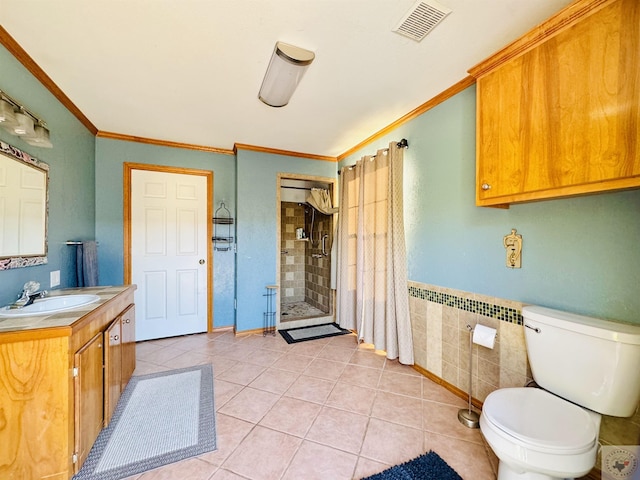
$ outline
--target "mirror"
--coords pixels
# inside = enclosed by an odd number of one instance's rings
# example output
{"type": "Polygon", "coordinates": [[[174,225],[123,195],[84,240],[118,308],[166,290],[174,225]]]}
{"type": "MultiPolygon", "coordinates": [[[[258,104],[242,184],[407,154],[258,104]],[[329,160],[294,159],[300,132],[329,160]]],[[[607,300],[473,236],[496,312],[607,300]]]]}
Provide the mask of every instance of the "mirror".
{"type": "Polygon", "coordinates": [[[0,270],[38,265],[47,263],[48,172],[49,166],[14,147],[0,141],[0,270]]]}

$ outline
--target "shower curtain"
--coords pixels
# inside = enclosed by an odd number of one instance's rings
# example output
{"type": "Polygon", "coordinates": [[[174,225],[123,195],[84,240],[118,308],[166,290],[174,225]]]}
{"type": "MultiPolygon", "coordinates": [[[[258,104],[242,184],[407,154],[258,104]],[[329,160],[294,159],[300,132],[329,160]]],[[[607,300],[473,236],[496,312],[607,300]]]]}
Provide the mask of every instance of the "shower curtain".
{"type": "Polygon", "coordinates": [[[388,149],[380,150],[373,156],[366,156],[353,166],[341,169],[338,237],[337,320],[341,327],[357,331],[359,340],[373,344],[377,350],[385,350],[389,359],[397,359],[404,364],[414,364],[407,281],[406,249],[404,235],[402,188],[403,162],[403,149],[391,142],[388,149]]]}

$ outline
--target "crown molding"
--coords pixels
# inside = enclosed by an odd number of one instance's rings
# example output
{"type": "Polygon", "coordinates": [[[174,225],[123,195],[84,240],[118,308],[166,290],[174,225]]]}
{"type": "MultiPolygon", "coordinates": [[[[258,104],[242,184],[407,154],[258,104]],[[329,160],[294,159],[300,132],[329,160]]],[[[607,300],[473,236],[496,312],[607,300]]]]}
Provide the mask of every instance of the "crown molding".
{"type": "Polygon", "coordinates": [[[0,43],[47,89],[52,93],[57,100],[59,100],[94,136],[99,131],[96,127],[64,93],[55,83],[2,26],[0,26],[0,43]]]}
{"type": "Polygon", "coordinates": [[[471,76],[467,76],[442,92],[418,107],[359,143],[337,157],[337,161],[339,162],[365,146],[381,137],[386,135],[393,130],[440,104],[469,87],[475,84],[475,78],[471,76]]]}
{"type": "Polygon", "coordinates": [[[542,42],[573,26],[578,21],[596,12],[602,8],[613,3],[618,0],[577,0],[564,8],[520,37],[467,71],[477,79],[537,46],[542,42]]]}
{"type": "Polygon", "coordinates": [[[168,147],[201,151],[229,155],[234,155],[235,151],[233,150],[214,147],[183,143],[149,138],[122,134],[112,132],[98,131],[96,137],[147,144],[168,147]]]}
{"type": "Polygon", "coordinates": [[[235,143],[233,152],[237,154],[237,150],[246,150],[287,156],[304,158],[332,162],[337,162],[337,158],[333,156],[327,156],[305,153],[258,146],[245,144],[235,143]]]}

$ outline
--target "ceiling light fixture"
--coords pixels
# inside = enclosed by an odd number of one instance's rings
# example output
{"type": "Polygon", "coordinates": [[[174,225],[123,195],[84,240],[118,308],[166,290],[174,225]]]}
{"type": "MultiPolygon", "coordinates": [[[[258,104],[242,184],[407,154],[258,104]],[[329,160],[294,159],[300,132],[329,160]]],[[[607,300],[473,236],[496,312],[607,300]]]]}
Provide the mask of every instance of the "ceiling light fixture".
{"type": "Polygon", "coordinates": [[[273,107],[281,107],[287,105],[293,93],[305,72],[307,68],[315,58],[315,54],[308,50],[281,42],[277,42],[275,47],[258,95],[259,99],[266,104],[273,107]]]}
{"type": "Polygon", "coordinates": [[[32,113],[19,103],[0,90],[0,126],[12,135],[20,136],[25,142],[31,145],[44,148],[52,148],[53,146],[50,140],[50,133],[45,122],[32,113]]]}

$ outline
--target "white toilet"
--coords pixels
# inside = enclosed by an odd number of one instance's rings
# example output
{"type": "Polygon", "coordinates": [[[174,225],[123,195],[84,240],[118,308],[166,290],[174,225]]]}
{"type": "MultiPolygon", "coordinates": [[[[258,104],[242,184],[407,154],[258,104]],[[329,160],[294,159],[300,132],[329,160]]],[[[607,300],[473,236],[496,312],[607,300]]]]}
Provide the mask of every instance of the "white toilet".
{"type": "Polygon", "coordinates": [[[486,397],[480,419],[480,428],[486,440],[500,460],[498,480],[550,480],[580,477],[588,473],[596,463],[601,414],[624,417],[633,415],[640,399],[640,325],[625,324],[587,317],[536,306],[526,306],[523,312],[527,352],[534,380],[542,388],[508,388],[496,390],[486,397]]]}

